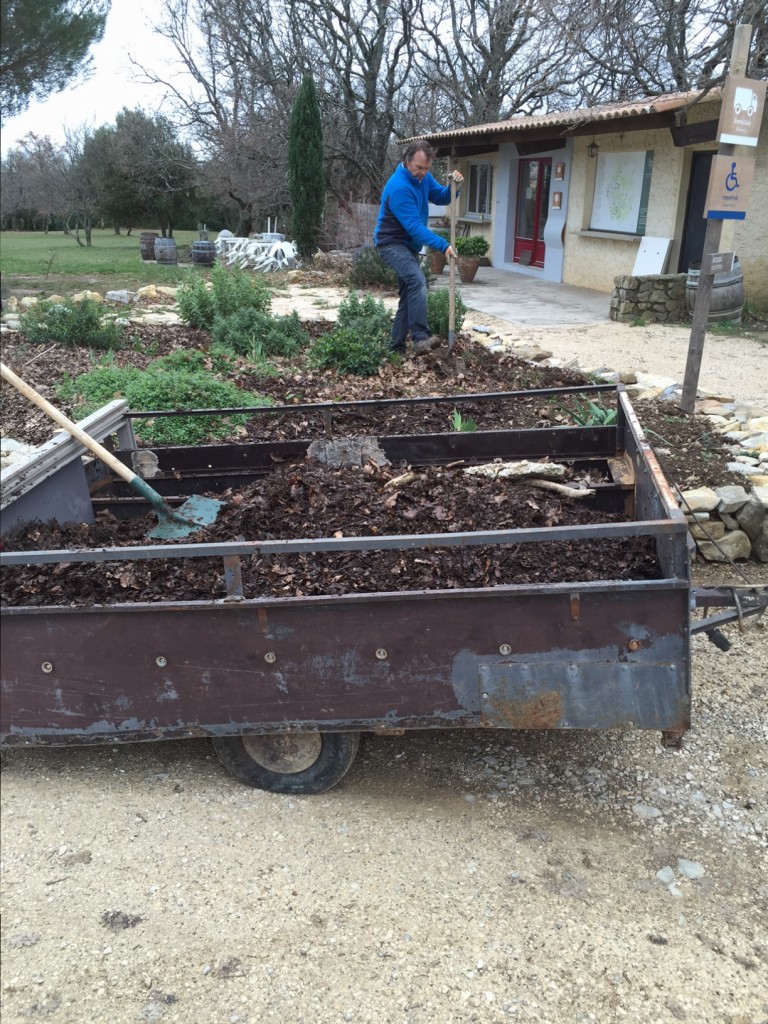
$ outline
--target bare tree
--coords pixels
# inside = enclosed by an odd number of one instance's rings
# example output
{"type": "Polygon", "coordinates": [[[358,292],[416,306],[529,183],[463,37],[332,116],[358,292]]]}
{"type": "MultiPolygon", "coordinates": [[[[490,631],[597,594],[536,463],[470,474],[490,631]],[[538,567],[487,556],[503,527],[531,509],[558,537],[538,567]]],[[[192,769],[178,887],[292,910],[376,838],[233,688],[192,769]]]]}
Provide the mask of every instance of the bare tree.
{"type": "Polygon", "coordinates": [[[3,177],[4,202],[13,195],[18,209],[34,210],[42,222],[46,231],[52,219],[61,218],[65,224],[70,211],[68,203],[70,172],[66,156],[61,147],[55,145],[49,137],[29,133],[18,144],[18,148],[14,150],[9,164],[15,171],[13,178],[3,177]],[[10,195],[4,194],[15,177],[15,187],[10,195]]]}
{"type": "Polygon", "coordinates": [[[164,0],[165,17],[158,30],[173,43],[181,65],[192,79],[190,90],[174,73],[140,66],[146,80],[163,83],[176,104],[179,121],[193,131],[204,158],[212,160],[219,169],[221,192],[242,207],[245,219],[277,198],[287,201],[287,123],[303,75],[310,72],[316,81],[323,120],[328,185],[338,195],[366,196],[378,191],[387,173],[387,151],[396,125],[398,96],[408,83],[411,68],[413,16],[420,0],[329,0],[164,0]]]}
{"type": "Polygon", "coordinates": [[[671,91],[706,90],[722,82],[727,72],[735,28],[741,22],[755,25],[749,72],[759,77],[766,77],[766,0],[611,0],[607,4],[601,0],[574,0],[553,10],[563,29],[580,53],[579,63],[582,73],[572,95],[578,105],[656,95],[671,91]]]}
{"type": "Polygon", "coordinates": [[[239,232],[247,233],[261,212],[271,211],[287,202],[286,166],[287,134],[285,130],[294,96],[295,67],[285,22],[278,5],[273,6],[266,0],[164,0],[163,17],[156,30],[173,44],[183,76],[177,75],[178,67],[149,68],[134,60],[145,81],[163,84],[174,109],[176,124],[194,139],[209,187],[239,209],[240,217],[239,232]]]}
{"type": "Polygon", "coordinates": [[[377,195],[388,173],[388,150],[395,130],[401,94],[410,90],[412,78],[414,21],[421,5],[419,0],[319,0],[296,0],[291,5],[293,36],[310,41],[304,57],[320,61],[320,103],[324,113],[324,139],[331,166],[329,184],[335,195],[363,199],[377,195]]]}
{"type": "Polygon", "coordinates": [[[442,0],[437,4],[423,5],[415,44],[421,60],[416,70],[421,81],[416,93],[434,95],[438,122],[434,127],[449,127],[498,121],[522,113],[532,113],[550,107],[560,91],[573,81],[576,72],[565,36],[550,19],[545,5],[530,0],[521,4],[512,0],[442,0]]]}

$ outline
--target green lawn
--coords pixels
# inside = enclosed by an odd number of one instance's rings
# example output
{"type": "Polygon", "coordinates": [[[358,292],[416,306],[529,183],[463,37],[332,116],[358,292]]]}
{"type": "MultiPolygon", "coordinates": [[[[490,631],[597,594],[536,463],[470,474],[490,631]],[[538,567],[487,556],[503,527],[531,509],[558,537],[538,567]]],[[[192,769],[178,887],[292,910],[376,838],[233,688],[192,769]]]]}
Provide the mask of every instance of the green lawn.
{"type": "MultiPolygon", "coordinates": [[[[135,229],[130,236],[117,236],[110,230],[93,230],[91,247],[79,247],[73,236],[66,236],[60,232],[45,234],[41,232],[0,232],[0,270],[5,288],[51,294],[58,291],[66,294],[81,288],[135,288],[145,284],[177,284],[190,270],[186,267],[160,265],[142,260],[139,243],[141,229],[135,229]]],[[[179,247],[189,246],[199,237],[197,231],[178,231],[173,234],[179,247]]]]}

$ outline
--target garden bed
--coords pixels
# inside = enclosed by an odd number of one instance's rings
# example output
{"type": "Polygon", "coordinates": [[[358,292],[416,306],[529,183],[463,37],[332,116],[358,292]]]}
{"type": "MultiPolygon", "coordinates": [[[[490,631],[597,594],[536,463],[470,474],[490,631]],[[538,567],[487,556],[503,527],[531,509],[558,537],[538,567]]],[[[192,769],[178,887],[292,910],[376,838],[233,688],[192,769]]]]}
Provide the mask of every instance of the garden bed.
{"type": "MultiPolygon", "coordinates": [[[[567,498],[541,489],[530,483],[470,476],[460,467],[427,467],[402,486],[390,486],[400,470],[327,466],[310,461],[279,467],[256,483],[223,496],[226,503],[215,524],[191,539],[197,542],[302,538],[420,535],[588,525],[627,521],[625,516],[589,508],[583,499],[567,498]]],[[[310,595],[469,588],[511,584],[624,579],[657,579],[660,574],[651,537],[630,537],[515,545],[257,555],[242,560],[244,597],[310,595]]],[[[3,571],[2,600],[5,605],[81,605],[221,598],[227,593],[221,559],[163,559],[119,562],[84,562],[8,567],[3,571]]],[[[50,550],[142,546],[155,521],[153,516],[121,521],[106,512],[94,525],[35,524],[5,539],[4,550],[50,550]]]]}

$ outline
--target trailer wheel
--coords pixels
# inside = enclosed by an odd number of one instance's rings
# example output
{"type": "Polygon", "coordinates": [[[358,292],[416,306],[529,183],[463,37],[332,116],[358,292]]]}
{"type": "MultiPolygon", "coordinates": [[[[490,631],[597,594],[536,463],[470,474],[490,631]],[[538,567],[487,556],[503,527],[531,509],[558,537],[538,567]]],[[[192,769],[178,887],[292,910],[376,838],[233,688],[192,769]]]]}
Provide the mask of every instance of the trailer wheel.
{"type": "Polygon", "coordinates": [[[359,734],[355,732],[343,733],[304,732],[218,738],[213,740],[215,750],[222,763],[235,777],[249,785],[272,792],[288,794],[315,794],[325,792],[340,781],[350,768],[358,749],[359,734]]]}

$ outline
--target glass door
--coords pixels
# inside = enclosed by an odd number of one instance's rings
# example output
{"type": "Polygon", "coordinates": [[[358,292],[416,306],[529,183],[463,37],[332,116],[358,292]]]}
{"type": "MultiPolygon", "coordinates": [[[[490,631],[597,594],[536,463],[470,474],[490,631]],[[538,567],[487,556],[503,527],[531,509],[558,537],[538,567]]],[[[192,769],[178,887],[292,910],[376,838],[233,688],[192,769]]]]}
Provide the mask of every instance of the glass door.
{"type": "Polygon", "coordinates": [[[514,262],[544,268],[545,245],[543,237],[548,213],[552,158],[520,159],[519,166],[518,195],[513,258],[514,262]]]}

